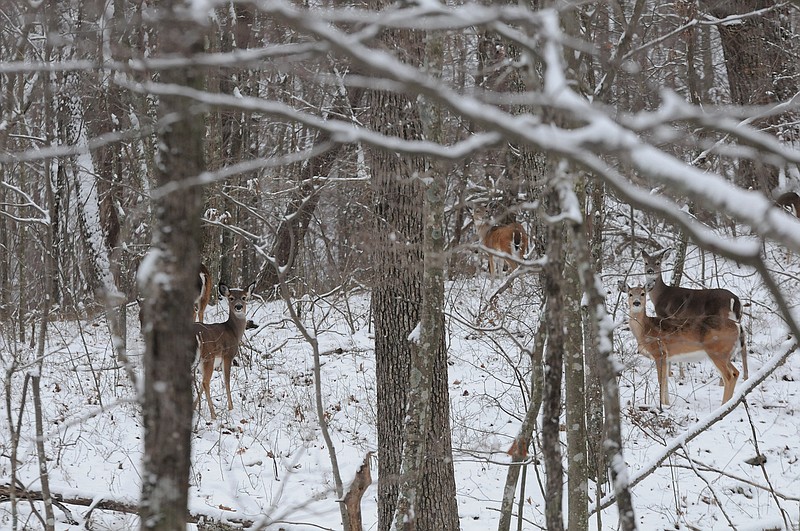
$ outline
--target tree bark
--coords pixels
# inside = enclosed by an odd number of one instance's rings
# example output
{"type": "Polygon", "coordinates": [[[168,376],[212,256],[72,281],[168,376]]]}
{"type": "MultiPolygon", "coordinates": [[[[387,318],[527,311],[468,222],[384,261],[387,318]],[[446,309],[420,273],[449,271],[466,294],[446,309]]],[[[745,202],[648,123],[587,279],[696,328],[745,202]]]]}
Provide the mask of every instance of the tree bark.
{"type": "MultiPolygon", "coordinates": [[[[190,315],[196,282],[200,234],[199,220],[202,208],[202,190],[197,187],[179,187],[178,191],[155,196],[155,219],[152,247],[139,270],[139,284],[147,298],[143,307],[145,340],[143,400],[144,440],[144,471],[142,479],[141,529],[183,531],[186,525],[191,443],[192,399],[192,368],[196,347],[190,315]]],[[[179,97],[160,97],[159,117],[176,114],[182,118],[160,131],[160,163],[157,167],[156,181],[159,186],[182,181],[200,174],[204,170],[203,143],[205,131],[203,117],[194,111],[192,103],[179,97]]],[[[160,5],[159,54],[186,56],[203,52],[203,26],[185,17],[193,10],[181,0],[167,0],[160,5]]],[[[199,88],[203,81],[196,69],[176,68],[161,73],[162,81],[199,88]]]]}
{"type": "MultiPolygon", "coordinates": [[[[378,473],[378,529],[384,531],[390,528],[396,507],[401,463],[405,438],[404,429],[411,354],[409,336],[419,321],[421,299],[422,263],[421,188],[418,180],[411,178],[412,168],[418,167],[418,162],[408,157],[400,158],[388,152],[371,152],[371,165],[375,187],[376,229],[375,262],[377,282],[373,289],[371,305],[374,318],[377,389],[378,473]]],[[[369,96],[369,107],[382,110],[374,116],[376,129],[385,131],[390,124],[419,123],[415,113],[408,117],[402,114],[413,109],[402,96],[376,91],[369,96]]]]}
{"type": "Polygon", "coordinates": [[[574,255],[570,254],[570,259],[564,271],[565,318],[564,325],[566,331],[564,354],[566,405],[567,464],[568,524],[569,531],[583,531],[588,529],[588,470],[585,386],[584,353],[584,328],[590,326],[582,320],[581,303],[582,293],[574,255]]]}
{"type": "MultiPolygon", "coordinates": [[[[748,14],[758,10],[766,10],[756,16],[743,16],[733,24],[720,24],[716,26],[720,36],[732,102],[741,105],[767,105],[788,100],[798,92],[797,71],[797,61],[791,52],[790,32],[782,25],[790,18],[787,7],[777,8],[775,0],[701,0],[700,7],[717,18],[748,14]]],[[[770,196],[777,185],[777,170],[760,161],[742,158],[735,176],[740,186],[760,190],[770,196]]],[[[775,134],[797,142],[796,125],[792,125],[785,115],[778,115],[754,122],[754,126],[772,129],[775,134]],[[788,128],[782,125],[789,122],[788,128]]]]}
{"type": "MultiPolygon", "coordinates": [[[[545,514],[548,531],[560,531],[564,530],[563,517],[563,470],[560,435],[561,389],[565,334],[564,294],[562,284],[564,269],[564,235],[562,223],[552,223],[548,226],[547,243],[547,262],[544,267],[545,283],[544,287],[547,303],[547,334],[548,338],[545,356],[542,426],[542,451],[544,459],[546,476],[545,491],[545,514]]],[[[559,211],[558,195],[553,187],[548,191],[545,206],[549,214],[554,215],[559,211]]]]}

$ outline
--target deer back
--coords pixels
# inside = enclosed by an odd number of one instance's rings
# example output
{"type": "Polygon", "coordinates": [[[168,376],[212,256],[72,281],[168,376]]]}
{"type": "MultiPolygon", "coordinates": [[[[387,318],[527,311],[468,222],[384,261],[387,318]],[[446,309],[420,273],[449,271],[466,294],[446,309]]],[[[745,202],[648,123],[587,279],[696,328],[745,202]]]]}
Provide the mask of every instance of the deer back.
{"type": "Polygon", "coordinates": [[[652,255],[642,252],[645,264],[645,274],[650,287],[649,295],[653,303],[656,315],[660,317],[689,318],[717,315],[736,321],[741,321],[742,309],[741,302],[738,296],[726,289],[719,288],[703,289],[693,289],[676,286],[669,286],[663,280],[661,266],[662,260],[669,255],[672,249],[666,249],[652,255]]]}
{"type": "Polygon", "coordinates": [[[666,317],[651,317],[646,314],[645,288],[640,286],[634,287],[626,287],[629,307],[629,324],[642,353],[654,359],[665,357],[674,360],[691,361],[700,359],[705,356],[712,357],[729,357],[733,350],[739,337],[739,326],[736,322],[717,314],[712,314],[701,317],[686,318],[666,317]]]}
{"type": "Polygon", "coordinates": [[[793,215],[800,218],[800,195],[793,191],[789,191],[779,196],[775,201],[776,205],[786,210],[793,215]]]}
{"type": "Polygon", "coordinates": [[[527,253],[527,236],[522,226],[518,223],[512,223],[512,224],[501,226],[490,227],[482,239],[483,245],[490,248],[513,255],[516,254],[523,256],[527,253]]]}

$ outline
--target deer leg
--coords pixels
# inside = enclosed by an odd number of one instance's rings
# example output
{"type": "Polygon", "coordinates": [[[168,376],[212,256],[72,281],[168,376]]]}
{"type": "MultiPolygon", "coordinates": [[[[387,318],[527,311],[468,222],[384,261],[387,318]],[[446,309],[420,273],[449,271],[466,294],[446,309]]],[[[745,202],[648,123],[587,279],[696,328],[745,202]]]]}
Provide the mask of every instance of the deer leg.
{"type": "Polygon", "coordinates": [[[210,381],[213,373],[214,365],[214,358],[202,360],[203,380],[202,385],[208,404],[211,418],[216,420],[216,415],[210,394],[210,381]]]}
{"type": "Polygon", "coordinates": [[[488,268],[490,276],[494,276],[495,265],[494,262],[494,257],[492,254],[488,254],[488,268]]]}
{"type": "Polygon", "coordinates": [[[727,375],[728,377],[725,384],[723,395],[722,404],[723,404],[730,400],[734,391],[736,382],[738,379],[740,373],[732,363],[728,360],[727,367],[727,375]]]}
{"type": "Polygon", "coordinates": [[[740,374],[739,370],[735,367],[731,361],[731,357],[730,355],[726,357],[716,356],[711,359],[719,372],[722,380],[724,381],[724,387],[723,391],[722,404],[726,403],[732,396],[736,382],[740,374]]]}
{"type": "Polygon", "coordinates": [[[659,385],[660,405],[669,405],[668,388],[668,379],[669,363],[665,357],[655,359],[659,385]]]}
{"type": "Polygon", "coordinates": [[[749,376],[747,357],[747,353],[746,340],[743,329],[741,323],[739,323],[740,331],[740,337],[739,335],[740,345],[741,357],[743,369],[743,380],[748,380],[749,376]]]}
{"type": "Polygon", "coordinates": [[[230,378],[231,368],[233,357],[224,356],[223,361],[223,369],[224,381],[227,395],[228,405],[228,409],[230,412],[233,408],[230,386],[230,378]]]}

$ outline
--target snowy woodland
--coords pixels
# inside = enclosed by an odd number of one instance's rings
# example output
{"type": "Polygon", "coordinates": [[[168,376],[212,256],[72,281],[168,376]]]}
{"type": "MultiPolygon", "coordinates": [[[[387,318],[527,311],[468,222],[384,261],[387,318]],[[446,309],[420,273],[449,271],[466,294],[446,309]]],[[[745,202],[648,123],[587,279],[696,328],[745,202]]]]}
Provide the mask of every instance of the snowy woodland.
{"type": "Polygon", "coordinates": [[[756,0],[456,2],[292,2],[288,0],[3,0],[0,5],[0,354],[3,399],[0,416],[0,529],[451,531],[800,529],[800,196],[800,104],[800,2],[756,0]],[[192,306],[204,305],[201,263],[208,269],[204,325],[194,324],[192,306]],[[677,285],[717,306],[670,299],[677,285]],[[209,378],[210,403],[203,397],[202,378],[209,378]]]}

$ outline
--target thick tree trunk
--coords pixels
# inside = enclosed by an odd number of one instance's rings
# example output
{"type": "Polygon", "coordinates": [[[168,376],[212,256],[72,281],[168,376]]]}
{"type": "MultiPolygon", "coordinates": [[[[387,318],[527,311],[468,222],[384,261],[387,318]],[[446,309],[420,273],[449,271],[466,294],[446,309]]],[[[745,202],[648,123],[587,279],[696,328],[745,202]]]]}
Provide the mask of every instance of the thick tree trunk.
{"type": "MultiPolygon", "coordinates": [[[[378,472],[378,529],[384,531],[389,530],[396,509],[405,435],[404,431],[411,353],[410,334],[418,324],[420,313],[422,270],[422,189],[418,180],[412,178],[413,169],[419,167],[419,161],[385,152],[370,152],[375,194],[377,226],[375,236],[375,262],[377,282],[372,291],[372,309],[375,325],[375,345],[377,386],[378,472]]],[[[369,107],[381,111],[375,113],[373,126],[385,133],[404,135],[402,124],[419,124],[419,119],[404,97],[383,92],[374,92],[369,95],[369,107]],[[410,116],[405,116],[404,112],[412,111],[410,116]]]]}
{"type": "MultiPolygon", "coordinates": [[[[141,515],[141,529],[183,531],[186,525],[191,443],[192,399],[192,367],[196,346],[190,315],[194,297],[200,238],[199,219],[202,207],[201,189],[184,188],[157,198],[154,210],[156,219],[152,247],[139,272],[140,287],[147,298],[144,307],[145,333],[143,417],[145,431],[141,515]]],[[[160,132],[160,163],[157,167],[157,184],[161,186],[196,176],[204,169],[203,152],[204,124],[202,116],[194,113],[191,102],[177,97],[160,97],[160,117],[176,114],[183,118],[160,132]]],[[[186,20],[180,13],[188,13],[192,10],[180,0],[162,2],[159,20],[159,54],[185,56],[203,52],[203,27],[194,20],[186,20]]],[[[161,73],[162,81],[199,88],[203,80],[195,70],[176,68],[161,73]]]]}
{"type": "MultiPolygon", "coordinates": [[[[747,16],[737,19],[736,23],[716,25],[720,35],[730,90],[733,103],[743,105],[766,105],[788,100],[798,91],[797,72],[797,60],[791,53],[790,32],[782,26],[789,18],[787,6],[775,10],[776,2],[772,0],[701,0],[700,8],[718,18],[747,14],[759,10],[766,10],[757,16],[747,16]]],[[[769,195],[777,185],[777,170],[761,162],[741,158],[736,174],[739,186],[761,190],[769,195]]],[[[784,114],[753,122],[756,127],[769,128],[779,136],[785,136],[783,124],[788,120],[784,114]]],[[[796,125],[788,125],[793,131],[787,138],[797,138],[796,125]]]]}

